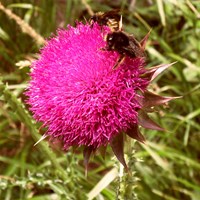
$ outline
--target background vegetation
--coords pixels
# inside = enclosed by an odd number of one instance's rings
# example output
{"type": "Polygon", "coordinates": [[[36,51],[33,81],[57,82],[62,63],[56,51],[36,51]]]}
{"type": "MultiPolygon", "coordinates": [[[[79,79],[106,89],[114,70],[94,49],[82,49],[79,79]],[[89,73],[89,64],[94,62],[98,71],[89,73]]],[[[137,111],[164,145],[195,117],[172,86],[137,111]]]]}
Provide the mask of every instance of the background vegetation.
{"type": "Polygon", "coordinates": [[[200,0],[121,0],[114,1],[100,0],[55,0],[42,1],[36,0],[2,0],[0,7],[0,139],[0,200],[22,200],[27,199],[34,200],[87,199],[86,194],[91,198],[111,200],[117,198],[126,199],[123,189],[123,180],[117,177],[118,164],[110,150],[103,160],[98,154],[92,159],[87,179],[85,178],[82,153],[73,151],[63,152],[58,142],[48,143],[43,141],[34,147],[35,142],[39,140],[44,130],[39,130],[40,124],[35,124],[25,105],[23,92],[27,84],[30,61],[34,59],[45,38],[49,37],[56,32],[57,28],[65,28],[67,24],[75,25],[76,20],[88,19],[93,12],[109,10],[115,8],[120,8],[123,12],[124,29],[130,33],[134,33],[139,40],[152,28],[147,50],[149,66],[178,61],[155,81],[151,89],[157,93],[168,96],[182,96],[182,98],[170,102],[169,106],[159,111],[154,117],[168,132],[161,132],[149,130],[142,130],[147,140],[147,145],[134,144],[133,161],[130,165],[135,173],[129,184],[134,186],[135,199],[146,200],[200,200],[200,194],[200,89],[200,0]]]}

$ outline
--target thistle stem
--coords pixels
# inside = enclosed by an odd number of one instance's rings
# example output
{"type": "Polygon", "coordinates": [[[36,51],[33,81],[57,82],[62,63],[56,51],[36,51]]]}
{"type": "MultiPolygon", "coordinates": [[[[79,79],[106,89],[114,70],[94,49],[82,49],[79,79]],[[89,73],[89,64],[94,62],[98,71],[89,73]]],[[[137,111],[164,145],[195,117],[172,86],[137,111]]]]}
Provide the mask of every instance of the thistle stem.
{"type": "Polygon", "coordinates": [[[123,166],[124,165],[120,164],[119,169],[119,182],[117,198],[119,200],[125,200],[123,199],[130,200],[137,200],[137,197],[135,193],[134,194],[134,189],[136,186],[136,177],[134,176],[135,172],[133,171],[134,169],[134,157],[133,152],[134,154],[133,147],[134,143],[131,143],[131,140],[128,140],[126,146],[126,153],[127,151],[126,158],[128,165],[129,171],[125,171],[123,166]]]}
{"type": "MultiPolygon", "coordinates": [[[[28,128],[32,137],[36,141],[40,140],[41,136],[38,132],[32,119],[30,115],[26,110],[23,103],[14,95],[11,93],[3,83],[0,79],[0,96],[3,95],[6,102],[7,101],[8,102],[12,110],[16,112],[19,118],[28,128]]],[[[70,179],[67,173],[66,172],[57,160],[57,158],[53,151],[49,149],[47,142],[43,141],[42,141],[39,143],[38,144],[40,148],[39,149],[42,153],[44,155],[50,160],[52,164],[57,170],[59,178],[65,182],[66,182],[69,189],[69,190],[73,191],[73,186],[72,182],[69,181],[70,179]]]]}

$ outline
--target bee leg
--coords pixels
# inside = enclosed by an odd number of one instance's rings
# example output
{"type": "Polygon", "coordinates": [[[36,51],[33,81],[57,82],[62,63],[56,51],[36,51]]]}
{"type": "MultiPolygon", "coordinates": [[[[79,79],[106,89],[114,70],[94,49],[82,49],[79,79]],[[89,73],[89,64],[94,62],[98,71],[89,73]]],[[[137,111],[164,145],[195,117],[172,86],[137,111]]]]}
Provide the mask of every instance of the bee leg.
{"type": "Polygon", "coordinates": [[[90,24],[90,28],[93,29],[94,22],[93,22],[91,23],[90,24]]]}
{"type": "Polygon", "coordinates": [[[100,29],[102,33],[103,31],[103,25],[104,24],[100,25],[100,29]]]}
{"type": "Polygon", "coordinates": [[[109,50],[105,47],[101,47],[103,48],[100,48],[100,50],[105,51],[109,50]]]}
{"type": "Polygon", "coordinates": [[[112,69],[114,70],[117,69],[120,64],[123,63],[124,59],[125,59],[125,55],[122,54],[122,56],[121,54],[119,58],[113,67],[112,69]]]}
{"type": "Polygon", "coordinates": [[[111,49],[107,46],[103,47],[101,47],[100,50],[105,51],[112,51],[114,49],[111,49]]]}

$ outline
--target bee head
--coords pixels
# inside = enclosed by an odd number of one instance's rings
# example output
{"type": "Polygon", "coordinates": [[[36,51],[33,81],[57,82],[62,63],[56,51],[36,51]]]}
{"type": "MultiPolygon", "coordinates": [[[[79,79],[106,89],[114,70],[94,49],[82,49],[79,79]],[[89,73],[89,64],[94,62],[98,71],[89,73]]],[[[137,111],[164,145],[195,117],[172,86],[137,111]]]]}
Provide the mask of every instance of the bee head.
{"type": "Polygon", "coordinates": [[[94,15],[90,18],[90,21],[94,21],[94,22],[98,21],[98,17],[99,18],[96,14],[94,15]]]}
{"type": "Polygon", "coordinates": [[[92,17],[91,15],[90,21],[96,22],[100,22],[98,21],[102,20],[103,12],[99,12],[95,13],[92,17]]]}

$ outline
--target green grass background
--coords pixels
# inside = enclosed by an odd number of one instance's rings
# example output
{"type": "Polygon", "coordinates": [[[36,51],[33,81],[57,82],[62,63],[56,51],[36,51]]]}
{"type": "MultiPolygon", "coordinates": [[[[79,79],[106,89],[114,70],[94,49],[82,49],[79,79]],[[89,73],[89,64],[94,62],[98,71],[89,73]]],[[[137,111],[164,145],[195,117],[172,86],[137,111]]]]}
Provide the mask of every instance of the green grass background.
{"type": "Polygon", "coordinates": [[[5,7],[0,9],[0,136],[0,200],[34,200],[89,199],[94,191],[97,200],[128,199],[124,193],[123,182],[132,186],[132,191],[135,195],[134,199],[147,200],[200,200],[200,80],[200,0],[119,0],[115,1],[99,0],[94,1],[88,0],[22,0],[4,0],[0,1],[5,7]],[[133,161],[131,165],[135,176],[130,180],[120,180],[112,170],[114,169],[121,170],[109,147],[105,159],[98,155],[92,158],[89,168],[87,179],[85,176],[82,153],[78,151],[63,152],[57,141],[50,143],[43,141],[34,147],[35,142],[39,140],[44,130],[39,130],[40,124],[36,124],[33,120],[25,105],[23,92],[28,83],[29,62],[36,58],[39,50],[42,46],[43,38],[47,38],[55,34],[57,28],[66,28],[67,24],[75,25],[76,20],[84,21],[90,17],[91,12],[106,11],[115,8],[120,8],[123,12],[123,20],[125,32],[133,33],[139,40],[152,28],[147,48],[148,66],[152,66],[165,63],[177,62],[154,81],[151,86],[151,90],[163,96],[182,96],[182,98],[171,101],[167,107],[161,108],[152,117],[169,132],[163,132],[141,129],[148,141],[146,145],[135,143],[132,151],[133,161]],[[20,22],[28,23],[32,29],[27,29],[26,24],[20,22]],[[20,18],[13,18],[12,12],[20,18]],[[6,9],[10,9],[12,13],[8,13],[6,9]],[[102,186],[98,185],[99,181],[102,181],[102,186]]]}

